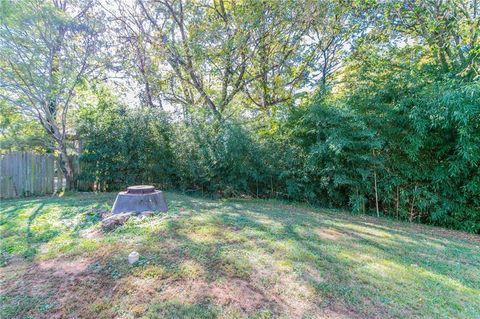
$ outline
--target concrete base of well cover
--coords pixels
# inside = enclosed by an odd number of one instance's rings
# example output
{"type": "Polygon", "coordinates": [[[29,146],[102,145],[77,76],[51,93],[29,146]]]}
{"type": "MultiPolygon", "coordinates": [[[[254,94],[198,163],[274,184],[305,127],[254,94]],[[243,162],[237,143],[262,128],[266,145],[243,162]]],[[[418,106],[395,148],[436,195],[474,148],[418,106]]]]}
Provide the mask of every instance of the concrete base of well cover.
{"type": "Polygon", "coordinates": [[[168,208],[162,191],[156,190],[151,186],[140,185],[136,186],[128,187],[127,191],[121,192],[118,194],[112,209],[112,213],[132,212],[139,213],[146,211],[157,211],[166,212],[168,208]]]}

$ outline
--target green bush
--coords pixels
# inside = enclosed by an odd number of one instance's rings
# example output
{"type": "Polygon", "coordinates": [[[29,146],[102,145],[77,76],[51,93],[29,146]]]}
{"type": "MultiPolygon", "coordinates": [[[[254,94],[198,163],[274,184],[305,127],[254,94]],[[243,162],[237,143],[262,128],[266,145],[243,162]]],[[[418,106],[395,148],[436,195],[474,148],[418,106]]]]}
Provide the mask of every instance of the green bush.
{"type": "Polygon", "coordinates": [[[132,184],[145,183],[160,185],[170,185],[173,177],[173,154],[170,141],[172,135],[164,113],[153,110],[130,110],[118,104],[109,95],[100,97],[98,105],[94,107],[81,109],[79,120],[79,132],[82,137],[83,148],[80,160],[82,166],[80,180],[84,182],[95,184],[96,189],[104,191],[120,189],[132,184]]]}
{"type": "Polygon", "coordinates": [[[144,108],[132,110],[122,106],[107,95],[100,98],[96,107],[83,108],[79,117],[79,131],[83,142],[81,179],[95,184],[98,190],[117,190],[133,184],[149,183],[165,188],[173,188],[223,196],[237,196],[278,197],[303,201],[325,206],[349,208],[355,212],[375,212],[377,203],[381,214],[395,218],[422,222],[480,233],[480,183],[478,163],[480,158],[480,134],[479,123],[480,87],[478,83],[440,78],[412,84],[407,78],[396,78],[361,85],[350,96],[334,100],[330,94],[316,96],[302,106],[294,108],[268,123],[253,119],[247,123],[232,119],[219,121],[192,116],[189,122],[174,121],[158,110],[144,108]]]}

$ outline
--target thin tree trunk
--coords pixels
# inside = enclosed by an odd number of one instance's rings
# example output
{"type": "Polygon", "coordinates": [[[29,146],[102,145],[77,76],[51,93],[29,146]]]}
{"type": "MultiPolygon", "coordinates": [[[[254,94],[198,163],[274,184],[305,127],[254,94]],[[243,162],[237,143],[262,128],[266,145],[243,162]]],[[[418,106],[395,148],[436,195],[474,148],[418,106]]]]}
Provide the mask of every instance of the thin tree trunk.
{"type": "Polygon", "coordinates": [[[399,186],[397,186],[396,203],[396,218],[398,221],[399,217],[399,186]]]}
{"type": "Polygon", "coordinates": [[[374,170],[374,181],[375,195],[376,209],[377,217],[380,217],[379,212],[378,196],[377,183],[377,177],[376,170],[374,170]]]}
{"type": "Polygon", "coordinates": [[[415,194],[417,187],[418,186],[415,186],[415,190],[413,195],[412,198],[411,207],[410,212],[409,221],[412,222],[414,218],[414,208],[415,198],[415,194]]]}

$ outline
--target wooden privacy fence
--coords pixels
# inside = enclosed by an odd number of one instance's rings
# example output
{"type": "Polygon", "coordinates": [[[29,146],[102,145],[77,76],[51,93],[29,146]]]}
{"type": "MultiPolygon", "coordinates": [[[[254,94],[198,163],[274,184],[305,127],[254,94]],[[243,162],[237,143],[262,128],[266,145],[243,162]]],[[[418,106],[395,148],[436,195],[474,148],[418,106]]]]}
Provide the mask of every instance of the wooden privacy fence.
{"type": "Polygon", "coordinates": [[[0,199],[24,196],[28,196],[52,194],[62,187],[63,183],[63,177],[59,168],[55,157],[51,154],[37,154],[16,152],[0,155],[0,199]]]}

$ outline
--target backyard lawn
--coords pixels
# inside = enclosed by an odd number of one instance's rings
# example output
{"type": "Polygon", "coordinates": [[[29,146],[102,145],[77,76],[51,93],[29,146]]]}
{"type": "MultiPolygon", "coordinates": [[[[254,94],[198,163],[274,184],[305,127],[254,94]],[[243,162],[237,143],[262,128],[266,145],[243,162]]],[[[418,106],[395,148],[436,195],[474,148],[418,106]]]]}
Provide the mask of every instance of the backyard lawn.
{"type": "Polygon", "coordinates": [[[100,227],[101,213],[111,207],[116,194],[79,193],[75,195],[1,201],[0,206],[0,318],[329,318],[480,318],[480,237],[431,227],[360,216],[277,201],[251,200],[212,200],[173,193],[166,194],[169,205],[168,213],[140,218],[130,218],[126,224],[106,234],[100,227]],[[140,252],[140,260],[131,267],[126,258],[131,251],[140,252]]]}

